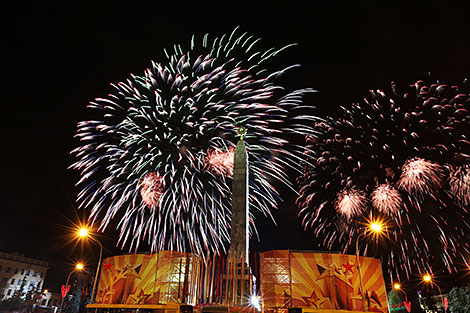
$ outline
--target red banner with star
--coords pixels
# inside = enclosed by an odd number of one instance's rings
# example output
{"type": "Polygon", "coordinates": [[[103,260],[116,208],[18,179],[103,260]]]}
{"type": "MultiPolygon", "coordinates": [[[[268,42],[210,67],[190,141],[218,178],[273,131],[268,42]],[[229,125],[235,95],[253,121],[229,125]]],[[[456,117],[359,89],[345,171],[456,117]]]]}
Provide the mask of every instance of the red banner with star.
{"type": "Polygon", "coordinates": [[[363,308],[363,293],[366,311],[375,312],[388,312],[388,306],[385,287],[380,260],[366,257],[359,257],[361,275],[363,282],[363,290],[361,286],[356,256],[352,255],[305,252],[298,252],[286,250],[277,250],[260,253],[260,286],[264,312],[284,312],[291,307],[306,307],[315,309],[342,310],[361,312],[363,308]]]}

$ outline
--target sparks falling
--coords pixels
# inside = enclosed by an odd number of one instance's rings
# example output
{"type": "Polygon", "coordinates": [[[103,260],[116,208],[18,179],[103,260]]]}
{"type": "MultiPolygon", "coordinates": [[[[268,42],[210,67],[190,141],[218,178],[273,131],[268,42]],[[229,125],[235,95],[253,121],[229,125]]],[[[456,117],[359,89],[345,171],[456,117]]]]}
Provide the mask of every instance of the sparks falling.
{"type": "Polygon", "coordinates": [[[375,208],[380,212],[384,213],[388,215],[392,215],[398,212],[402,205],[402,200],[401,196],[397,190],[388,184],[381,184],[375,188],[371,195],[372,203],[375,208]]]}
{"type": "Polygon", "coordinates": [[[350,189],[341,191],[337,196],[336,203],[336,207],[337,211],[348,219],[363,212],[366,207],[366,198],[361,191],[356,190],[354,187],[350,189]]]}
{"type": "MultiPolygon", "coordinates": [[[[288,167],[300,173],[302,169],[298,161],[303,153],[303,147],[290,143],[290,138],[315,135],[313,127],[308,126],[317,118],[304,112],[311,112],[312,107],[302,104],[304,95],[314,91],[310,89],[287,90],[277,83],[277,77],[288,74],[291,67],[270,71],[266,62],[290,46],[265,50],[257,48],[260,40],[246,33],[240,34],[236,31],[211,40],[208,34],[199,39],[194,36],[186,49],[181,45],[174,45],[172,54],[165,50],[167,58],[161,62],[155,62],[141,75],[131,75],[126,81],[111,85],[114,92],[103,98],[98,98],[88,106],[98,119],[80,122],[76,137],[80,140],[78,148],[72,152],[78,160],[70,167],[80,171],[81,178],[78,184],[82,189],[78,197],[81,208],[91,209],[90,220],[100,224],[100,230],[105,230],[113,219],[119,219],[120,243],[136,249],[145,239],[153,251],[167,249],[201,254],[225,251],[229,240],[231,212],[231,187],[234,146],[238,140],[236,131],[242,126],[247,129],[245,140],[250,160],[249,178],[250,212],[260,211],[267,217],[277,206],[279,195],[273,183],[294,188],[284,169],[288,167]]],[[[250,215],[250,231],[254,230],[254,216],[250,215]]]]}
{"type": "MultiPolygon", "coordinates": [[[[469,83],[467,79],[462,84],[450,85],[437,81],[428,84],[421,80],[403,90],[393,83],[388,91],[373,91],[362,102],[344,106],[340,115],[315,123],[314,127],[320,135],[315,138],[307,137],[305,156],[304,175],[299,177],[300,195],[297,200],[304,226],[314,228],[317,236],[325,239],[326,247],[353,253],[355,239],[363,222],[373,216],[380,216],[386,219],[393,230],[389,235],[390,239],[397,243],[379,251],[382,258],[389,266],[390,274],[393,279],[408,278],[415,272],[430,271],[431,258],[438,257],[449,271],[454,271],[456,262],[470,257],[470,246],[467,239],[470,235],[470,226],[466,221],[470,218],[468,209],[469,197],[468,170],[470,162],[470,137],[470,102],[469,83]],[[359,214],[343,214],[349,209],[338,210],[338,204],[344,200],[344,190],[354,189],[364,195],[366,202],[371,204],[359,214]]],[[[364,246],[372,244],[364,240],[364,246]]]]}
{"type": "Polygon", "coordinates": [[[442,170],[440,165],[420,158],[413,158],[413,159],[406,161],[402,168],[400,177],[397,183],[397,187],[406,191],[411,194],[415,193],[421,195],[426,194],[430,194],[437,188],[441,187],[442,183],[443,170],[442,170]]]}

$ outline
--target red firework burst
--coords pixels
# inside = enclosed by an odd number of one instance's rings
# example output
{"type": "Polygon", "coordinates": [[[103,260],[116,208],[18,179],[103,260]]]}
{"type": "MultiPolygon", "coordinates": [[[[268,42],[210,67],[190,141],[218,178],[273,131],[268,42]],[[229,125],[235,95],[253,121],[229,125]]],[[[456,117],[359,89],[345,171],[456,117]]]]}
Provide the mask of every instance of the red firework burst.
{"type": "Polygon", "coordinates": [[[153,208],[158,205],[158,201],[163,191],[162,178],[161,176],[154,172],[152,172],[145,175],[141,182],[140,188],[140,192],[142,199],[148,207],[153,208]]]}
{"type": "Polygon", "coordinates": [[[234,147],[229,147],[229,150],[212,149],[208,150],[206,159],[206,163],[209,169],[216,174],[221,175],[232,176],[233,174],[234,151],[234,147]]]}

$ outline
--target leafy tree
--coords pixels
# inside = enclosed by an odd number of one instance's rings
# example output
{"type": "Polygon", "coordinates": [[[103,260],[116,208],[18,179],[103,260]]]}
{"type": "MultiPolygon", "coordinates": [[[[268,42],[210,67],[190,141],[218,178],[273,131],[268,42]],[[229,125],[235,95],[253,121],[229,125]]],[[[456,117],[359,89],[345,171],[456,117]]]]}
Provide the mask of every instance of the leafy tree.
{"type": "Polygon", "coordinates": [[[466,313],[470,312],[470,285],[465,287],[455,287],[451,289],[447,296],[448,300],[448,311],[452,313],[466,313]]]}
{"type": "MultiPolygon", "coordinates": [[[[402,294],[397,290],[391,290],[387,295],[389,307],[391,308],[402,307],[404,306],[403,303],[404,300],[402,294]]],[[[406,309],[402,309],[404,310],[398,310],[394,312],[400,313],[403,312],[407,312],[406,309]]]]}

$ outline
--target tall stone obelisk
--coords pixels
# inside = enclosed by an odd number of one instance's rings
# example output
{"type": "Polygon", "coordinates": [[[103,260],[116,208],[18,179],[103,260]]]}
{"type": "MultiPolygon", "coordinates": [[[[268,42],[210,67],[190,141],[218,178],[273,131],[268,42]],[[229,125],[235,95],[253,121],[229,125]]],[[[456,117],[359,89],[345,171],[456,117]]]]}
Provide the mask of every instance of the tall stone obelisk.
{"type": "Polygon", "coordinates": [[[229,252],[229,256],[235,260],[248,264],[249,239],[248,220],[249,205],[248,196],[249,189],[248,178],[248,157],[243,137],[246,133],[246,127],[240,127],[238,131],[240,138],[236,146],[234,154],[233,176],[232,185],[232,206],[231,229],[231,242],[229,252]]]}

